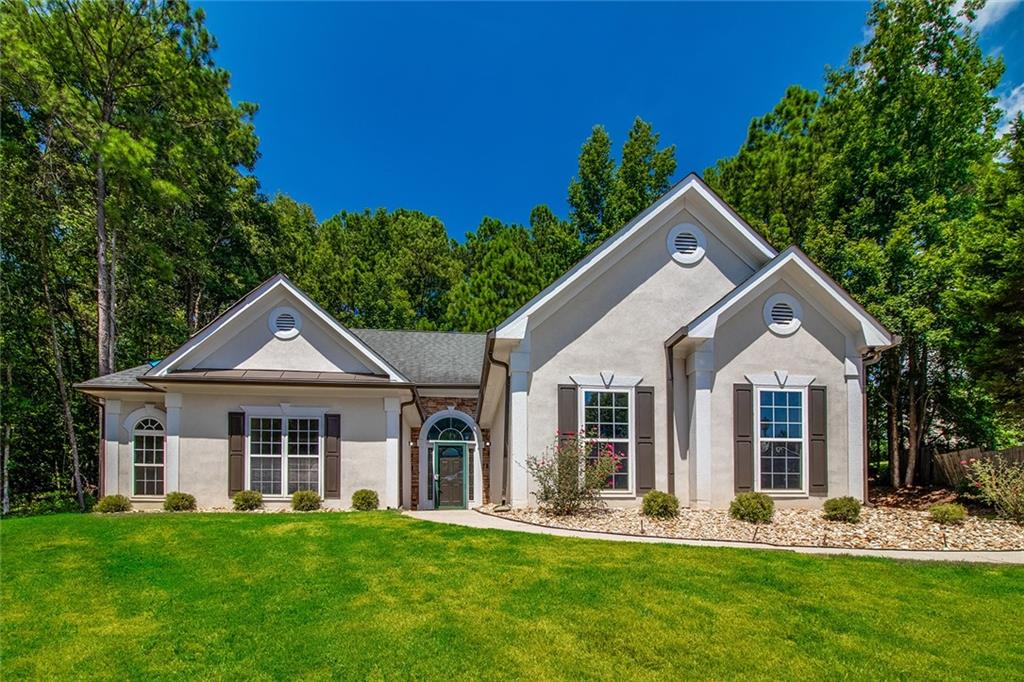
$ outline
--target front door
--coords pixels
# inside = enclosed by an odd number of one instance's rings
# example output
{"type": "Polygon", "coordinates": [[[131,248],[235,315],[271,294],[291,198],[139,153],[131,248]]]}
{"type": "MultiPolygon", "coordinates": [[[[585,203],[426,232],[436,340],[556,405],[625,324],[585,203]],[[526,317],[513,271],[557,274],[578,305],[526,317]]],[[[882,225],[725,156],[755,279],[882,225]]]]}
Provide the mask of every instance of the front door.
{"type": "Polygon", "coordinates": [[[437,499],[439,508],[466,508],[466,448],[465,444],[453,444],[439,443],[435,445],[437,480],[437,499]]]}

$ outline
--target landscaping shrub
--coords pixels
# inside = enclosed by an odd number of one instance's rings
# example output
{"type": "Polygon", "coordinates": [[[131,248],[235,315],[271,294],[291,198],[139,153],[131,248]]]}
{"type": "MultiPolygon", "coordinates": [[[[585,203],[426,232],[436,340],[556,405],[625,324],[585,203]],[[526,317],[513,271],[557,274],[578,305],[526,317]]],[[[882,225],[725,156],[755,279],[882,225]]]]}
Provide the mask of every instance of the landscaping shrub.
{"type": "Polygon", "coordinates": [[[763,493],[748,492],[737,495],[731,503],[729,509],[730,516],[736,519],[753,523],[761,523],[766,524],[771,522],[774,511],[774,503],[770,496],[763,493]]]}
{"type": "Polygon", "coordinates": [[[379,508],[379,498],[376,491],[368,489],[361,489],[353,492],[351,507],[357,510],[364,511],[371,511],[379,508]]]}
{"type": "Polygon", "coordinates": [[[117,494],[106,496],[100,499],[94,507],[94,511],[101,513],[128,512],[132,510],[132,505],[129,499],[122,495],[117,494]]]}
{"type": "Polygon", "coordinates": [[[294,493],[291,500],[291,506],[294,511],[313,511],[320,509],[322,500],[316,492],[311,490],[301,490],[294,493]]]}
{"type": "Polygon", "coordinates": [[[536,499],[542,508],[555,515],[573,514],[602,504],[601,493],[614,472],[622,467],[621,456],[616,454],[610,444],[597,449],[574,433],[557,434],[555,444],[541,457],[531,456],[527,458],[527,469],[537,483],[536,499]]]}
{"type": "Polygon", "coordinates": [[[965,507],[956,503],[945,503],[931,506],[929,510],[930,517],[933,522],[945,525],[958,525],[963,523],[967,517],[967,513],[965,507]]]}
{"type": "Polygon", "coordinates": [[[823,514],[824,518],[831,521],[838,521],[850,523],[855,523],[859,521],[861,509],[861,502],[852,496],[844,496],[825,500],[823,514]]]}
{"type": "MultiPolygon", "coordinates": [[[[22,498],[13,504],[10,512],[11,516],[32,516],[65,513],[77,513],[81,511],[75,492],[64,490],[56,490],[33,494],[29,497],[22,498]]],[[[84,494],[85,510],[87,512],[93,509],[97,501],[92,494],[84,494]]]]}
{"type": "Polygon", "coordinates": [[[1024,524],[1024,463],[996,457],[989,459],[973,459],[965,463],[971,482],[979,491],[979,496],[981,500],[993,506],[1000,517],[1024,524]]]}
{"type": "Polygon", "coordinates": [[[261,492],[253,490],[244,490],[237,493],[233,498],[233,507],[235,511],[249,511],[259,509],[263,507],[263,497],[261,492]]]}
{"type": "Polygon", "coordinates": [[[645,516],[657,518],[672,518],[678,516],[679,510],[679,503],[678,499],[675,495],[655,490],[652,490],[644,496],[642,503],[642,512],[645,516]]]}
{"type": "Polygon", "coordinates": [[[167,511],[175,512],[178,511],[194,511],[196,508],[196,501],[194,496],[190,494],[176,491],[168,493],[165,498],[163,507],[167,511]]]}

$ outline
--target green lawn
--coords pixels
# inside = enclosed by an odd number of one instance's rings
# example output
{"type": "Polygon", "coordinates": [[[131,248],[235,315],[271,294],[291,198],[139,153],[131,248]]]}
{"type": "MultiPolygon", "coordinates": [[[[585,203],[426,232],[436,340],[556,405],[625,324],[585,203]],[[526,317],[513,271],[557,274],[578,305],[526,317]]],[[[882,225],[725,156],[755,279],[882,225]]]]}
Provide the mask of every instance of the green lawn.
{"type": "Polygon", "coordinates": [[[435,678],[632,678],[701,677],[1009,679],[1024,672],[1024,568],[923,563],[740,550],[604,542],[466,529],[416,521],[390,513],[362,514],[141,514],[120,516],[70,515],[6,520],[1,523],[0,672],[5,679],[69,676],[112,678],[382,679],[435,678]]]}

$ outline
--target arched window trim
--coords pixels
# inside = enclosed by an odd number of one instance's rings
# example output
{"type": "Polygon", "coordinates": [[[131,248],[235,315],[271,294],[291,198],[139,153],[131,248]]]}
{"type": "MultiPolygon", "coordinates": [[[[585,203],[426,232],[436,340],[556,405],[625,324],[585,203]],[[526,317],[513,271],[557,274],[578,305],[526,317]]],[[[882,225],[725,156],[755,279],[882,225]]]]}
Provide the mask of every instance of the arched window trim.
{"type": "Polygon", "coordinates": [[[428,431],[427,442],[448,441],[457,441],[474,442],[475,434],[471,424],[458,415],[448,414],[433,423],[428,431]]]}
{"type": "Polygon", "coordinates": [[[165,420],[153,415],[144,414],[135,421],[130,433],[130,443],[132,455],[132,495],[138,497],[163,497],[166,493],[166,433],[165,420]],[[145,460],[150,459],[155,460],[159,451],[159,462],[145,460]],[[143,491],[138,490],[142,482],[143,491]],[[146,490],[146,486],[151,486],[151,490],[146,490]],[[140,438],[144,439],[140,447],[140,438]]]}

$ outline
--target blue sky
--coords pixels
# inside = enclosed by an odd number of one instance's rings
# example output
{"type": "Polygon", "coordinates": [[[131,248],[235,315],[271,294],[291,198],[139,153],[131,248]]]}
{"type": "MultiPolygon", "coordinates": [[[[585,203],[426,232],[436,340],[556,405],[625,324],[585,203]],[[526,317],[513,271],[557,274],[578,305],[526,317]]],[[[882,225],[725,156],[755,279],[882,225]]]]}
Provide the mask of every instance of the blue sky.
{"type": "MultiPolygon", "coordinates": [[[[618,149],[635,115],[652,122],[663,143],[677,145],[678,178],[734,153],[743,140],[750,119],[771,109],[790,83],[820,89],[825,66],[845,63],[851,47],[864,40],[865,2],[830,3],[466,4],[201,2],[220,47],[215,61],[232,73],[232,98],[256,102],[262,107],[255,121],[263,154],[256,171],[267,194],[281,191],[311,205],[321,220],[343,210],[384,207],[417,209],[442,218],[452,236],[460,240],[487,215],[509,222],[526,223],[532,206],[547,202],[558,215],[567,215],[566,192],[580,147],[593,125],[604,124],[618,149]]],[[[1024,12],[1016,0],[987,8],[982,35],[985,51],[1002,53],[1008,64],[1001,95],[1015,109],[1024,106],[1024,12]]]]}

